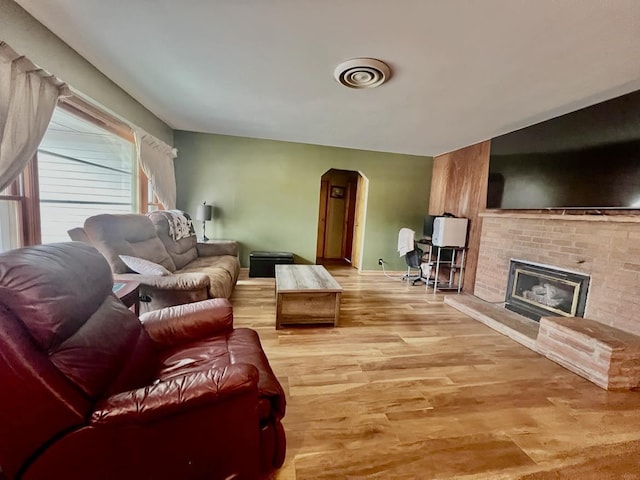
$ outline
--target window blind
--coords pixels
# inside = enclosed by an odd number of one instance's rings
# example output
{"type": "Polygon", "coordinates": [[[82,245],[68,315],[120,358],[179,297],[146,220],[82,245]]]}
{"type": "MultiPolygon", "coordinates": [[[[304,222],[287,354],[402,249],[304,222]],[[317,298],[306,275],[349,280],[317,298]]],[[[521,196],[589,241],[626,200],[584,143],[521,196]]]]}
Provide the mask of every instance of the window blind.
{"type": "Polygon", "coordinates": [[[83,225],[87,217],[103,213],[129,213],[136,210],[135,193],[137,168],[134,168],[134,144],[62,109],[57,109],[38,151],[38,168],[42,243],[68,241],[67,230],[83,225]]]}

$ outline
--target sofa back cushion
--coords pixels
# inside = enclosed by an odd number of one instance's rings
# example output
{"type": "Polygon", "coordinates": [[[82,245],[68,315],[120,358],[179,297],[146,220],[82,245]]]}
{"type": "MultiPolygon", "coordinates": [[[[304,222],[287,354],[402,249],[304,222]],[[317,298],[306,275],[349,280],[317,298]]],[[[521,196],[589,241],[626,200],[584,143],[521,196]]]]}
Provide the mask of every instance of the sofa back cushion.
{"type": "Polygon", "coordinates": [[[156,355],[153,344],[135,315],[122,304],[112,291],[113,281],[109,267],[103,256],[89,245],[75,242],[44,245],[11,251],[0,255],[0,304],[14,315],[32,339],[36,350],[47,356],[50,363],[88,397],[93,399],[119,388],[128,389],[141,386],[152,379],[156,355]],[[124,375],[132,366],[133,371],[124,375]]]}
{"type": "Polygon", "coordinates": [[[104,256],[107,260],[113,273],[126,273],[131,271],[125,264],[119,256],[124,255],[142,258],[161,265],[172,272],[176,271],[176,266],[164,245],[163,241],[159,238],[154,225],[146,215],[132,214],[116,215],[110,214],[103,214],[87,218],[84,225],[84,229],[91,242],[104,256]]]}
{"type": "MultiPolygon", "coordinates": [[[[175,241],[170,232],[168,212],[157,211],[148,214],[148,217],[155,226],[158,235],[172,259],[177,269],[181,269],[197,258],[197,240],[195,234],[186,237],[175,241]]],[[[190,216],[185,212],[179,212],[183,215],[191,222],[190,216]]]]}

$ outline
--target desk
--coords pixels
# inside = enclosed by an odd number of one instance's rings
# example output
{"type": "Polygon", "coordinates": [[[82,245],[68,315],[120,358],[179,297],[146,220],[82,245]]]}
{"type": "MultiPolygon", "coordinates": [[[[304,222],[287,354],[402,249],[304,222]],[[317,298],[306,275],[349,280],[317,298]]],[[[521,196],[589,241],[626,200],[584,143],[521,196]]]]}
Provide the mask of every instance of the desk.
{"type": "Polygon", "coordinates": [[[140,283],[126,280],[118,280],[114,282],[113,291],[127,308],[131,309],[137,316],[139,315],[140,305],[139,295],[140,283]]]}
{"type": "Polygon", "coordinates": [[[431,284],[433,287],[433,293],[436,293],[438,289],[443,290],[456,290],[460,293],[463,279],[466,251],[466,247],[454,247],[436,246],[429,244],[427,264],[427,279],[426,290],[431,284]],[[440,268],[448,269],[448,281],[439,281],[440,268]],[[456,273],[458,273],[457,278],[457,285],[455,281],[456,273]],[[443,260],[443,252],[447,258],[443,260]]]}

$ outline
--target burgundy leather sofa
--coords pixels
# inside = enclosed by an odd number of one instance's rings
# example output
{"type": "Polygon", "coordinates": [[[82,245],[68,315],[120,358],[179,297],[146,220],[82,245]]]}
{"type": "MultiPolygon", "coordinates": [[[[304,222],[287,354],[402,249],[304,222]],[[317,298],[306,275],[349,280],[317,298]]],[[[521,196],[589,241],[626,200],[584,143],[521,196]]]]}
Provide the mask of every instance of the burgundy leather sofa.
{"type": "Polygon", "coordinates": [[[280,421],[285,412],[284,394],[265,357],[255,331],[234,327],[231,306],[226,299],[215,299],[154,311],[142,316],[140,320],[112,294],[112,273],[104,257],[90,245],[74,242],[24,248],[0,254],[0,465],[7,479],[251,479],[263,477],[283,463],[285,451],[285,435],[280,421]]]}

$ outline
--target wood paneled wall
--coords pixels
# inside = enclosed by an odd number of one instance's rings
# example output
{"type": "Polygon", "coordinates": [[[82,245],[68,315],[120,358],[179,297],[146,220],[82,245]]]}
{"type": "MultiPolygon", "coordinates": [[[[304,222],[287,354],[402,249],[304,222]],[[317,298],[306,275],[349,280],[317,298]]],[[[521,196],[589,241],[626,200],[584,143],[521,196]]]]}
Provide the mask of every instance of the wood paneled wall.
{"type": "Polygon", "coordinates": [[[469,235],[467,256],[463,287],[464,292],[473,293],[478,258],[482,220],[477,214],[486,209],[486,201],[489,163],[490,141],[486,141],[435,157],[433,169],[429,207],[429,214],[436,215],[448,212],[460,217],[469,218],[469,235]]]}

